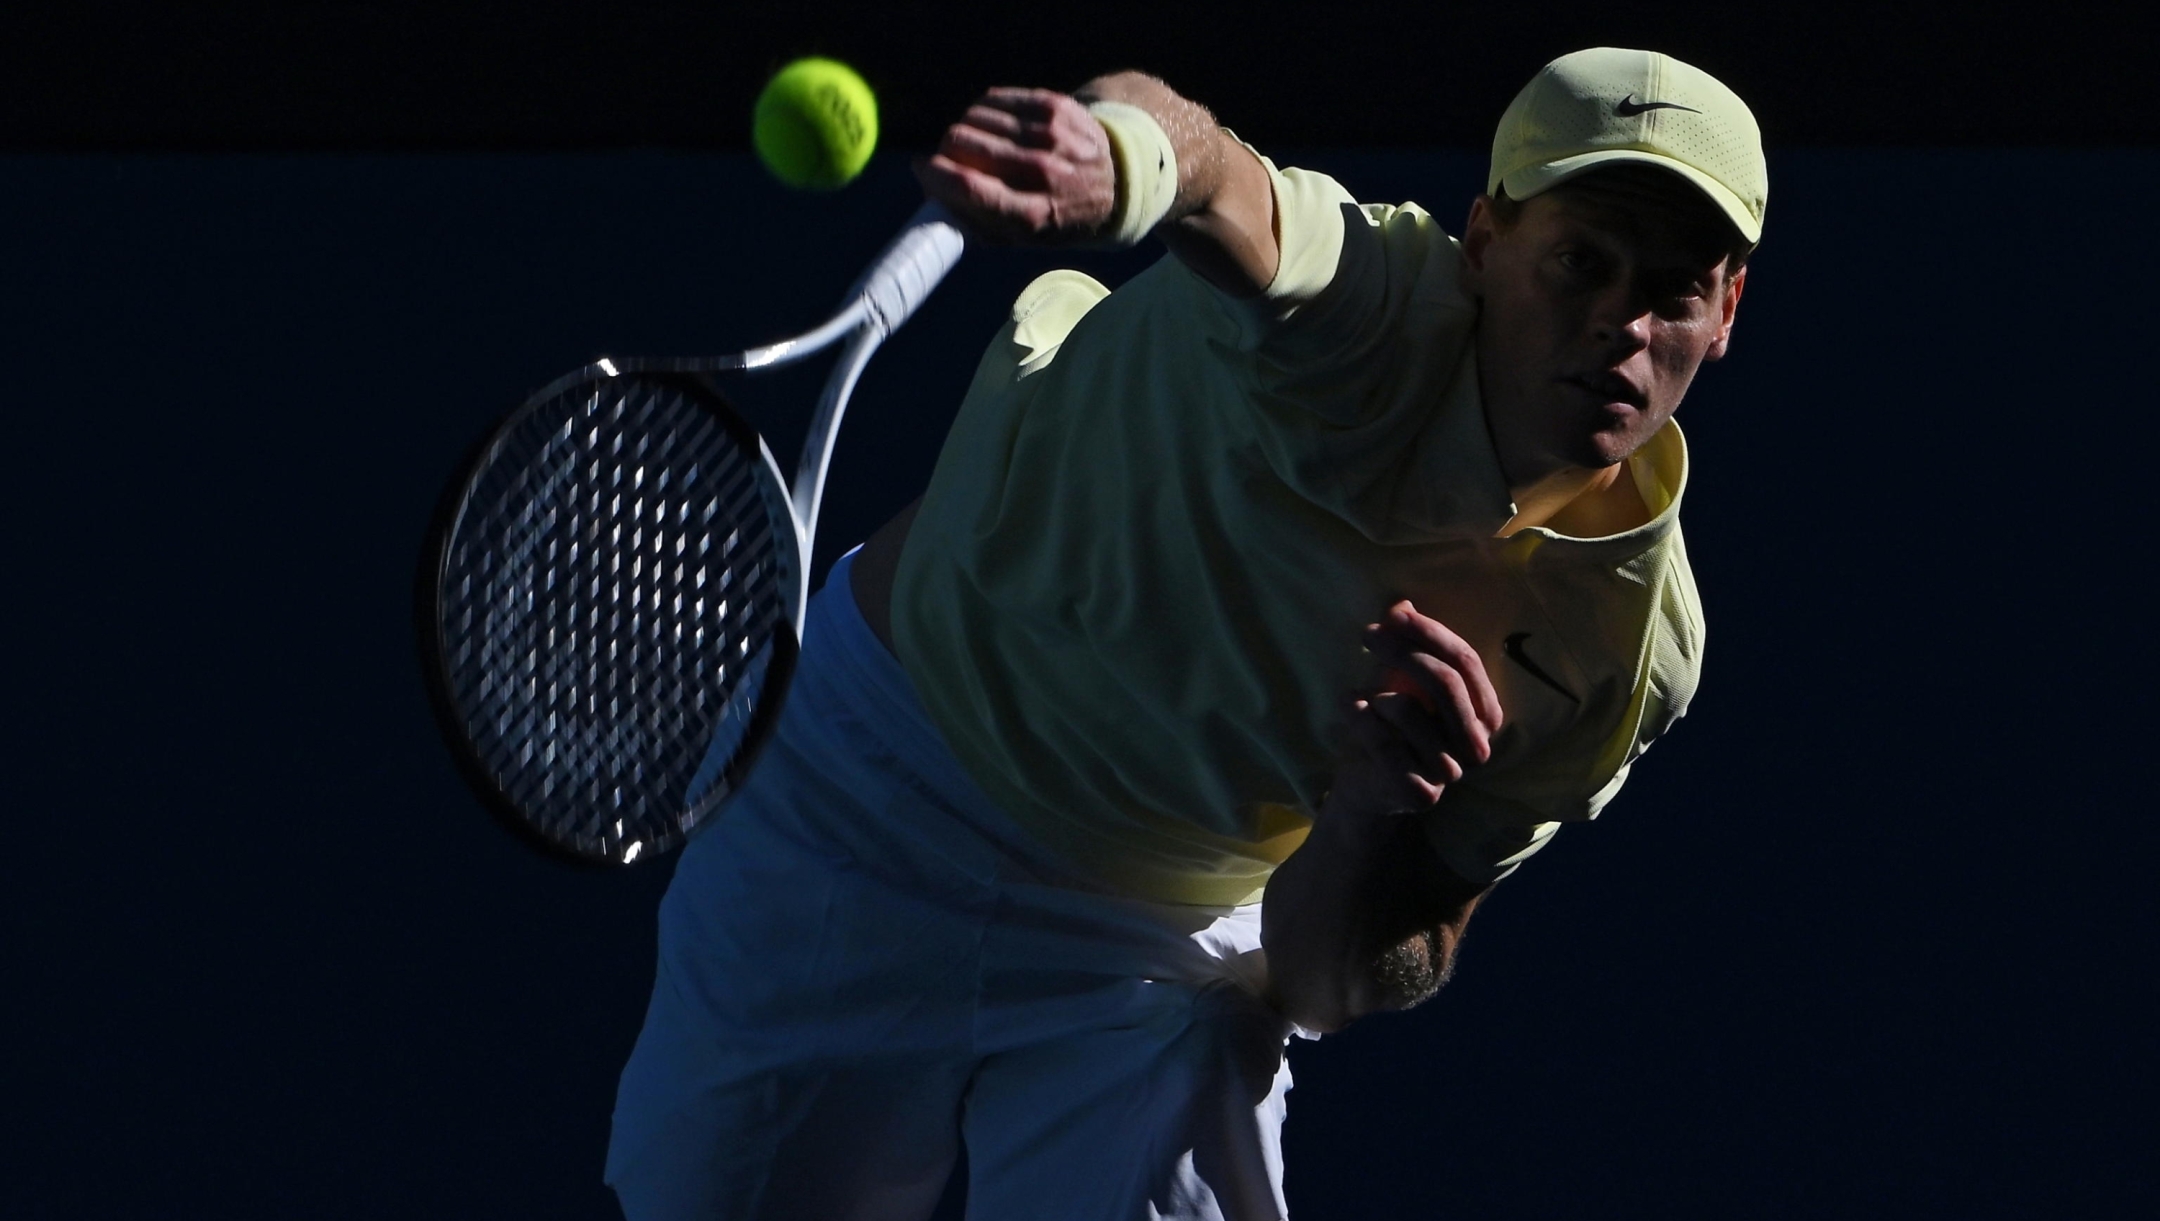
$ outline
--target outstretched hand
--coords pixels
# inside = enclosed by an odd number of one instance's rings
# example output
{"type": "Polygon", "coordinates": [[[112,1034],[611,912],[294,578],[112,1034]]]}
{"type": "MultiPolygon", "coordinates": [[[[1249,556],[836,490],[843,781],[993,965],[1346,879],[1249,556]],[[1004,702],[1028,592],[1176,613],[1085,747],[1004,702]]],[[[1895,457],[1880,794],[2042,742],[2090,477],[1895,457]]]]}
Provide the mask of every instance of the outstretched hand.
{"type": "Polygon", "coordinates": [[[1394,604],[1379,623],[1366,625],[1365,645],[1381,663],[1384,681],[1373,695],[1353,700],[1349,716],[1353,745],[1341,763],[1325,805],[1329,813],[1369,821],[1431,808],[1471,768],[1491,758],[1491,741],[1503,722],[1501,705],[1478,654],[1457,634],[1405,601],[1394,604]]]}
{"type": "Polygon", "coordinates": [[[1069,95],[1041,89],[999,88],[988,91],[946,132],[935,154],[915,164],[915,171],[928,197],[944,204],[975,236],[995,242],[1049,245],[1074,244],[1094,239],[1113,215],[1116,203],[1116,170],[1106,132],[1081,102],[1069,95]]]}

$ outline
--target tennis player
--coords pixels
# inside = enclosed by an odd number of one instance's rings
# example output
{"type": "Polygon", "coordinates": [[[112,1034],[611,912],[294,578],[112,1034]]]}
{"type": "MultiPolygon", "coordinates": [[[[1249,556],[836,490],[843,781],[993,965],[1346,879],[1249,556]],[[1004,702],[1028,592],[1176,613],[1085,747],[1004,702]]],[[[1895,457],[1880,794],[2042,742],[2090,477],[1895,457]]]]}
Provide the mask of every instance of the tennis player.
{"type": "Polygon", "coordinates": [[[659,979],[619,1096],[607,1175],[632,1218],[923,1218],[965,1146],[971,1218],[1280,1218],[1286,1040],[1420,1002],[1439,988],[1478,900],[1568,823],[1594,818],[1695,691],[1704,629],[1677,519],[1689,458],[1673,414],[1701,365],[1725,354],[1767,197],[1759,133],[1742,101],[1705,73],[1656,53],[1597,48],[1541,70],[1500,119],[1488,185],[1456,240],[1417,207],[1361,204],[1327,176],[1274,166],[1156,79],[1127,72],[1074,93],[994,89],[953,126],[919,175],[979,236],[1039,244],[1163,241],[1172,254],[1114,293],[1073,271],[1030,284],[985,353],[924,497],[837,567],[810,610],[801,665],[776,735],[725,817],[686,849],[662,908],[659,979]]]}

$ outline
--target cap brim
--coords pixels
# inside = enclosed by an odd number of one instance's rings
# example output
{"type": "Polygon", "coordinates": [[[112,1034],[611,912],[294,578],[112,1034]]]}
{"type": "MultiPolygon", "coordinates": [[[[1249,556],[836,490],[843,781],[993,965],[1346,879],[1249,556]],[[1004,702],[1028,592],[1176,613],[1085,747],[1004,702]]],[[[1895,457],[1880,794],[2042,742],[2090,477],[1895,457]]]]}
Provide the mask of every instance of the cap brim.
{"type": "Polygon", "coordinates": [[[1712,177],[1671,157],[1635,149],[1606,149],[1567,157],[1509,172],[1501,180],[1511,199],[1527,199],[1595,169],[1618,164],[1644,164],[1670,171],[1695,186],[1718,207],[1750,245],[1759,243],[1763,225],[1739,196],[1712,177]]]}

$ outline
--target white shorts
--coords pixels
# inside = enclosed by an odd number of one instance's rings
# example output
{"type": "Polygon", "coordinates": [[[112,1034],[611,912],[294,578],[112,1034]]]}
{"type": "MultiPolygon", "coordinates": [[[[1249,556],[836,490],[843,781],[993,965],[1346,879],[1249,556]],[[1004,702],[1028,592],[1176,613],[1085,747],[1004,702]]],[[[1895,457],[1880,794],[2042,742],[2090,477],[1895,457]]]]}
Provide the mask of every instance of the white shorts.
{"type": "Polygon", "coordinates": [[[1163,906],[1105,894],[1067,873],[975,788],[929,723],[898,664],[868,630],[849,593],[850,556],[811,604],[802,657],[780,723],[745,788],[684,852],[661,908],[658,976],[644,1027],[621,1080],[606,1174],[631,1221],[748,1219],[918,1221],[933,1209],[964,1141],[968,1160],[968,1217],[984,1221],[1174,1218],[1273,1219],[1283,1216],[1279,1135],[1290,1077],[1282,1053],[1289,1024],[1257,998],[1265,983],[1257,904],[1234,909],[1163,906]]]}

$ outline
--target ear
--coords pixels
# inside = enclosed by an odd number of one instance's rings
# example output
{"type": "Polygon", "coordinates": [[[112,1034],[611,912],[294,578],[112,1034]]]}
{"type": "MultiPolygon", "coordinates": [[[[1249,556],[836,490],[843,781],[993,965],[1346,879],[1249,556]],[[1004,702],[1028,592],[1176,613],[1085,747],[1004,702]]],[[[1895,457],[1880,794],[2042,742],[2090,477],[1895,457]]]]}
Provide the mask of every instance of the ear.
{"type": "Polygon", "coordinates": [[[1461,241],[1462,253],[1461,283],[1470,296],[1483,297],[1487,261],[1496,232],[1489,196],[1481,195],[1472,202],[1461,241]]]}
{"type": "Polygon", "coordinates": [[[1703,357],[1707,361],[1714,361],[1722,358],[1729,348],[1731,334],[1738,304],[1743,294],[1749,268],[1744,265],[1727,280],[1721,304],[1721,319],[1717,336],[1703,357]]]}

